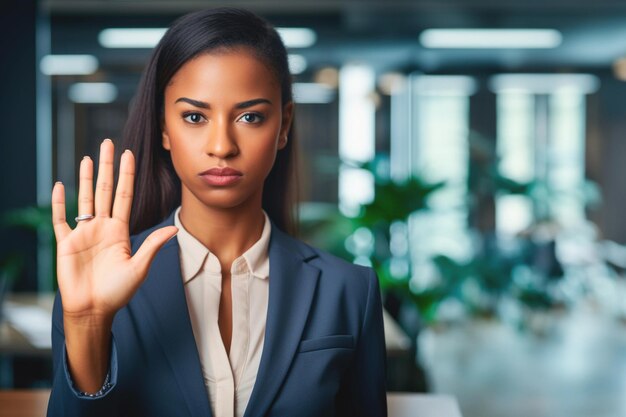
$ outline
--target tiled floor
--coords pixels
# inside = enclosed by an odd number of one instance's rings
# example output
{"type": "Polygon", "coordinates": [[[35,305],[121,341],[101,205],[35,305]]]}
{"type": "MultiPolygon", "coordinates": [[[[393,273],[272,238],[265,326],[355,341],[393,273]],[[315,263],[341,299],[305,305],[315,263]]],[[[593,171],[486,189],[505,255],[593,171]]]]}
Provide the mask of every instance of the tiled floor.
{"type": "Polygon", "coordinates": [[[626,325],[601,313],[599,309],[584,307],[571,312],[548,316],[547,331],[543,336],[527,331],[520,331],[496,321],[473,321],[468,325],[434,331],[430,329],[420,336],[421,359],[428,371],[434,392],[453,394],[458,400],[464,417],[626,417],[626,325]]]}

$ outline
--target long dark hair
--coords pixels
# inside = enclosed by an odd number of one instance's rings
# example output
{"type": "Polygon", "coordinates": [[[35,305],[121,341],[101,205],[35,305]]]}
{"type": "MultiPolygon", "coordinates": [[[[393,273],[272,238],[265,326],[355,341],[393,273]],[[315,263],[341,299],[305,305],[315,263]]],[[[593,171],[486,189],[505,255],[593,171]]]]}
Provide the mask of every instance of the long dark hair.
{"type": "MultiPolygon", "coordinates": [[[[218,8],[195,12],[182,16],[173,23],[154,50],[140,82],[124,131],[123,149],[130,149],[136,158],[136,175],[129,233],[134,234],[160,223],[181,203],[181,185],[172,163],[170,155],[162,146],[162,125],[165,88],[172,77],[187,61],[201,54],[243,48],[252,52],[274,72],[281,87],[282,106],[293,101],[291,80],[286,49],[277,31],[265,20],[249,11],[233,8],[218,8]]],[[[262,206],[277,227],[289,233],[295,233],[295,216],[293,205],[296,197],[294,131],[290,125],[287,145],[278,153],[273,167],[265,181],[262,206]]]]}

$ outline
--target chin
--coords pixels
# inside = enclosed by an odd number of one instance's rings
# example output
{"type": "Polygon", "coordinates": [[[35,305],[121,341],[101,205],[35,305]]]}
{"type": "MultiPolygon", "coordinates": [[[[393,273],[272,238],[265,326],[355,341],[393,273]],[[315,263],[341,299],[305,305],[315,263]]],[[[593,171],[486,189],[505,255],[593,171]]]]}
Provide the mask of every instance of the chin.
{"type": "Polygon", "coordinates": [[[195,205],[199,203],[210,209],[225,210],[230,210],[238,208],[250,207],[256,205],[257,199],[259,208],[262,203],[262,196],[263,188],[259,189],[244,186],[248,184],[238,184],[238,186],[215,188],[208,188],[203,183],[201,187],[183,187],[183,198],[195,205]]]}
{"type": "Polygon", "coordinates": [[[237,192],[231,192],[234,190],[218,190],[215,192],[211,192],[210,195],[202,195],[199,199],[206,207],[225,210],[238,208],[250,205],[254,199],[249,195],[243,195],[237,192]]]}

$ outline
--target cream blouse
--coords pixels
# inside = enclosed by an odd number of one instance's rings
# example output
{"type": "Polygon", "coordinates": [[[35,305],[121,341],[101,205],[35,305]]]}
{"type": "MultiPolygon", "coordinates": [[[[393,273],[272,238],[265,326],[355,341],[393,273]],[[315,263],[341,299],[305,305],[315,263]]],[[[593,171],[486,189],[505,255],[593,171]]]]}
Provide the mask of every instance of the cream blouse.
{"type": "Polygon", "coordinates": [[[264,211],[265,222],[261,237],[255,244],[233,262],[231,269],[232,313],[232,336],[230,353],[226,352],[218,325],[218,317],[221,289],[221,267],[218,258],[184,228],[179,217],[180,207],[176,210],[174,221],[179,230],[177,235],[182,276],[190,318],[212,411],[215,417],[239,417],[243,416],[255,382],[260,362],[264,341],[269,291],[269,256],[268,252],[271,229],[269,218],[264,211]]]}

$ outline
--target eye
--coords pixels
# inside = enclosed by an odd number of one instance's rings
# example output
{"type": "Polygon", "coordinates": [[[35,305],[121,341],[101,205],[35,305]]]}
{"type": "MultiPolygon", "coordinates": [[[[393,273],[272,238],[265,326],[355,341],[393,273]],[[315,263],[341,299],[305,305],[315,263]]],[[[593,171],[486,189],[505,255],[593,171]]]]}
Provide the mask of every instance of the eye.
{"type": "Polygon", "coordinates": [[[256,124],[260,123],[264,120],[264,116],[258,113],[246,113],[241,116],[239,120],[240,120],[246,123],[252,124],[256,124]]]}
{"type": "Polygon", "coordinates": [[[196,124],[200,123],[204,120],[205,120],[204,116],[199,113],[186,113],[183,115],[183,119],[187,122],[192,124],[196,124]]]}

